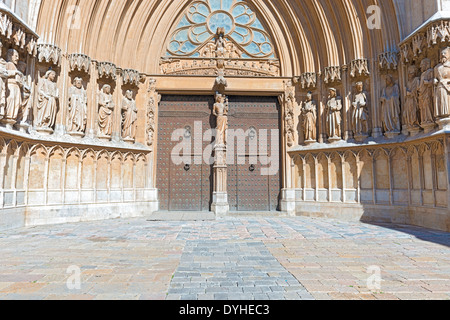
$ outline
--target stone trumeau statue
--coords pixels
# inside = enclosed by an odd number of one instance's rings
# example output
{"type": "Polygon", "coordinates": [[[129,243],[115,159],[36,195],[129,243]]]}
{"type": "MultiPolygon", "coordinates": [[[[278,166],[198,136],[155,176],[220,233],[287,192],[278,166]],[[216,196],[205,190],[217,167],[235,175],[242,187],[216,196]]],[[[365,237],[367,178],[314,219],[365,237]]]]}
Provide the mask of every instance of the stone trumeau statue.
{"type": "Polygon", "coordinates": [[[368,136],[369,132],[369,122],[368,99],[367,94],[364,90],[364,86],[363,82],[358,82],[356,85],[356,93],[353,100],[352,107],[353,105],[352,119],[352,123],[354,136],[357,141],[365,140],[368,136]]]}
{"type": "Polygon", "coordinates": [[[431,65],[431,59],[426,58],[421,61],[421,74],[419,86],[418,91],[418,97],[420,113],[420,124],[423,129],[427,132],[431,129],[435,127],[434,119],[433,100],[433,89],[434,71],[431,65]]]}
{"type": "Polygon", "coordinates": [[[216,124],[217,122],[216,128],[217,132],[216,145],[219,146],[227,146],[227,140],[228,118],[228,100],[225,95],[218,93],[216,95],[216,102],[214,105],[213,113],[216,118],[216,124]]]}
{"type": "Polygon", "coordinates": [[[400,113],[401,115],[400,91],[399,87],[394,81],[392,75],[386,75],[386,86],[383,90],[380,101],[381,101],[381,116],[383,129],[387,137],[391,138],[395,136],[400,134],[401,128],[400,113]]]}
{"type": "Polygon", "coordinates": [[[138,115],[138,111],[135,100],[133,98],[133,91],[127,90],[122,102],[122,138],[126,141],[130,142],[134,142],[136,137],[136,131],[138,115]]]}
{"type": "Polygon", "coordinates": [[[86,129],[87,119],[87,93],[83,86],[82,79],[77,77],[75,78],[72,86],[69,90],[69,104],[68,108],[67,129],[70,134],[75,135],[84,135],[86,129]]]}
{"type": "Polygon", "coordinates": [[[403,125],[405,129],[405,133],[408,132],[411,134],[417,133],[419,128],[418,109],[418,91],[420,83],[420,79],[417,75],[417,68],[414,66],[410,66],[408,69],[408,79],[406,87],[406,92],[405,103],[403,113],[403,125]]]}
{"type": "Polygon", "coordinates": [[[343,106],[342,98],[337,96],[337,91],[333,88],[329,88],[329,98],[326,106],[327,124],[327,130],[328,138],[330,142],[334,142],[342,140],[342,128],[341,130],[342,122],[342,117],[341,113],[343,106]]]}
{"type": "Polygon", "coordinates": [[[50,69],[41,80],[39,84],[38,93],[38,102],[37,113],[36,126],[38,129],[38,131],[45,132],[49,133],[53,131],[56,119],[57,109],[57,101],[59,97],[58,89],[55,81],[56,79],[56,72],[50,69]]]}
{"type": "Polygon", "coordinates": [[[446,118],[450,116],[450,47],[447,47],[442,51],[441,56],[441,63],[436,66],[435,71],[435,116],[437,120],[446,118]]]}
{"type": "Polygon", "coordinates": [[[313,100],[312,92],[308,92],[307,96],[306,101],[302,103],[301,111],[302,111],[303,122],[304,136],[305,144],[309,144],[317,142],[317,108],[316,104],[313,100]]]}
{"type": "Polygon", "coordinates": [[[98,96],[98,101],[99,109],[98,114],[99,136],[100,139],[110,139],[112,134],[113,118],[113,111],[115,106],[113,101],[113,97],[111,93],[111,86],[107,84],[102,87],[102,88],[98,96]]]}

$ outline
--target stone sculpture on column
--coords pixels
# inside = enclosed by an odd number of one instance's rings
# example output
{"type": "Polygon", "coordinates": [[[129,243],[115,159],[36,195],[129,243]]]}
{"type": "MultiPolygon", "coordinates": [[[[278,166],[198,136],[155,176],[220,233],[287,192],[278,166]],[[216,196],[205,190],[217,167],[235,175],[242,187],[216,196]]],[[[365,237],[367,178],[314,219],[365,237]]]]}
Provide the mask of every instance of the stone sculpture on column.
{"type": "Polygon", "coordinates": [[[303,122],[304,136],[305,144],[311,144],[317,142],[317,105],[313,99],[312,92],[308,92],[306,101],[302,103],[301,111],[302,111],[303,122]]]}
{"type": "Polygon", "coordinates": [[[49,134],[53,132],[53,128],[55,124],[56,120],[57,108],[57,101],[59,97],[58,89],[55,81],[56,79],[56,72],[50,69],[41,80],[39,84],[38,93],[38,97],[37,116],[36,123],[37,131],[42,133],[49,134]]]}
{"type": "Polygon", "coordinates": [[[111,86],[107,84],[102,87],[102,88],[99,94],[98,99],[99,110],[98,115],[99,135],[97,136],[101,139],[109,140],[111,139],[113,123],[113,113],[115,105],[114,106],[113,97],[111,93],[111,86]]]}
{"type": "Polygon", "coordinates": [[[31,86],[28,81],[26,74],[27,64],[22,61],[18,63],[18,68],[22,75],[21,76],[20,84],[22,96],[22,105],[19,111],[18,119],[20,122],[19,126],[21,132],[28,132],[30,125],[28,122],[31,108],[30,104],[31,92],[31,86]]]}
{"type": "Polygon", "coordinates": [[[364,86],[363,82],[358,82],[356,85],[356,93],[352,104],[353,108],[352,119],[353,132],[355,140],[361,142],[368,138],[369,134],[369,122],[368,99],[367,94],[364,90],[364,86]]]}
{"type": "Polygon", "coordinates": [[[87,93],[83,86],[82,79],[78,77],[75,78],[72,86],[69,90],[69,105],[68,110],[67,129],[69,134],[80,137],[84,136],[86,128],[87,122],[87,93]]]}
{"type": "Polygon", "coordinates": [[[16,124],[19,112],[22,106],[22,96],[21,87],[22,73],[18,69],[19,57],[19,53],[14,49],[8,50],[6,68],[8,73],[6,93],[6,98],[5,113],[3,121],[6,124],[7,128],[12,129],[13,125],[16,124]]]}
{"type": "Polygon", "coordinates": [[[122,102],[122,137],[126,142],[133,143],[135,142],[136,135],[136,131],[138,115],[138,111],[135,100],[133,98],[133,91],[127,90],[124,98],[122,102]]]}
{"type": "Polygon", "coordinates": [[[410,66],[408,69],[408,80],[406,88],[406,93],[405,104],[403,112],[403,123],[405,135],[409,134],[413,136],[419,132],[418,109],[418,90],[420,83],[420,79],[417,75],[417,70],[415,66],[410,66]]]}
{"type": "Polygon", "coordinates": [[[217,92],[216,97],[216,102],[214,105],[213,113],[216,118],[217,123],[216,128],[217,131],[216,136],[216,146],[227,146],[227,140],[228,118],[228,99],[223,95],[217,92]]]}
{"type": "Polygon", "coordinates": [[[327,128],[328,140],[331,142],[336,142],[342,140],[342,117],[341,113],[343,106],[342,98],[337,96],[337,90],[334,88],[329,88],[329,94],[328,101],[326,106],[327,128]]]}
{"type": "Polygon", "coordinates": [[[380,100],[381,104],[381,116],[383,129],[387,138],[392,138],[400,134],[401,129],[400,112],[401,114],[400,91],[399,87],[394,81],[392,75],[387,75],[386,80],[386,86],[383,90],[380,100]]]}
{"type": "Polygon", "coordinates": [[[435,111],[434,115],[441,128],[442,128],[450,123],[450,47],[447,47],[442,51],[441,56],[441,63],[436,66],[435,71],[435,111]]]}
{"type": "Polygon", "coordinates": [[[420,112],[420,126],[424,129],[425,133],[431,131],[435,126],[434,118],[433,101],[433,89],[434,71],[431,65],[431,59],[426,58],[421,61],[421,70],[422,74],[420,80],[418,91],[418,96],[420,112]]]}
{"type": "Polygon", "coordinates": [[[5,111],[6,103],[6,82],[8,77],[7,66],[7,62],[2,58],[3,50],[3,45],[0,41],[0,120],[1,118],[2,120],[5,115],[6,109],[5,111]]]}

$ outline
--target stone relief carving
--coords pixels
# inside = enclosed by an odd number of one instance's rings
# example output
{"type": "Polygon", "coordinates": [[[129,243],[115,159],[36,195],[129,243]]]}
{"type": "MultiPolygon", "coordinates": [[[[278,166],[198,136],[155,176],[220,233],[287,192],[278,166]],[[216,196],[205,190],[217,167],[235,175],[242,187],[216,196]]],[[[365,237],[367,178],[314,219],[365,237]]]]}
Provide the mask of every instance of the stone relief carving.
{"type": "Polygon", "coordinates": [[[354,96],[352,105],[353,109],[352,116],[352,121],[353,133],[356,140],[362,142],[368,137],[369,133],[369,122],[370,118],[369,116],[368,105],[369,101],[367,95],[367,94],[364,90],[364,86],[363,82],[358,82],[356,85],[356,93],[354,96]]]}
{"type": "Polygon", "coordinates": [[[284,99],[282,99],[281,103],[285,108],[285,126],[286,126],[285,130],[287,146],[289,147],[293,147],[295,143],[295,139],[294,135],[296,131],[295,128],[295,122],[294,118],[295,114],[294,112],[295,106],[294,108],[295,102],[295,88],[293,85],[292,81],[288,81],[286,84],[284,99]]]}
{"type": "Polygon", "coordinates": [[[68,116],[67,121],[67,128],[68,132],[72,135],[83,136],[85,132],[86,128],[87,120],[87,93],[83,86],[83,80],[79,77],[75,78],[72,86],[69,90],[68,116]]]}
{"type": "Polygon", "coordinates": [[[343,107],[343,102],[341,97],[337,96],[337,90],[334,88],[330,88],[329,93],[328,100],[326,106],[326,123],[328,139],[330,142],[334,142],[342,140],[342,114],[341,114],[343,107]]]}
{"type": "Polygon", "coordinates": [[[54,128],[56,118],[57,110],[57,101],[59,98],[59,94],[58,89],[56,83],[56,72],[50,69],[41,80],[39,84],[38,93],[38,101],[36,125],[38,131],[46,133],[52,133],[54,128]]]}
{"type": "Polygon", "coordinates": [[[324,82],[328,84],[336,81],[340,81],[342,80],[341,75],[341,67],[337,66],[331,66],[333,67],[329,67],[325,68],[324,73],[324,82]]]}
{"type": "Polygon", "coordinates": [[[19,61],[18,65],[18,69],[21,74],[20,84],[22,97],[22,105],[19,111],[18,119],[16,120],[20,121],[20,127],[22,132],[28,131],[29,127],[28,121],[30,116],[31,104],[31,83],[29,83],[28,78],[26,74],[27,65],[24,61],[19,61]]]}
{"type": "Polygon", "coordinates": [[[0,117],[2,120],[4,116],[6,111],[5,109],[6,105],[6,85],[8,77],[7,64],[7,63],[2,57],[3,49],[3,45],[0,41],[0,117]]]}
{"type": "Polygon", "coordinates": [[[98,119],[99,133],[98,135],[100,139],[105,139],[110,140],[112,133],[113,117],[113,113],[115,106],[113,101],[113,97],[111,91],[111,85],[105,84],[102,88],[98,95],[98,104],[99,108],[98,115],[98,119]]]}
{"type": "Polygon", "coordinates": [[[122,101],[122,138],[127,142],[134,142],[136,137],[136,132],[138,115],[138,111],[135,100],[133,98],[133,91],[127,89],[125,96],[122,101]]]}
{"type": "Polygon", "coordinates": [[[303,124],[304,136],[305,144],[309,144],[317,142],[317,107],[316,103],[313,99],[312,92],[308,92],[307,96],[306,101],[302,102],[301,107],[302,116],[303,120],[303,124]]]}
{"type": "Polygon", "coordinates": [[[146,126],[147,138],[147,145],[151,148],[154,144],[154,139],[156,128],[156,119],[157,107],[161,100],[162,96],[156,93],[156,82],[155,78],[150,80],[149,91],[148,89],[150,95],[147,110],[147,122],[146,126]]]}
{"type": "Polygon", "coordinates": [[[392,138],[396,135],[400,134],[401,128],[401,123],[400,116],[401,112],[400,105],[401,107],[400,98],[400,91],[399,86],[395,83],[392,75],[386,75],[386,86],[383,90],[380,100],[381,104],[381,112],[382,126],[386,136],[389,138],[392,138]]]}
{"type": "Polygon", "coordinates": [[[117,78],[117,67],[113,63],[105,62],[99,62],[98,64],[97,62],[97,67],[99,78],[110,78],[114,80],[118,79],[117,78]]]}

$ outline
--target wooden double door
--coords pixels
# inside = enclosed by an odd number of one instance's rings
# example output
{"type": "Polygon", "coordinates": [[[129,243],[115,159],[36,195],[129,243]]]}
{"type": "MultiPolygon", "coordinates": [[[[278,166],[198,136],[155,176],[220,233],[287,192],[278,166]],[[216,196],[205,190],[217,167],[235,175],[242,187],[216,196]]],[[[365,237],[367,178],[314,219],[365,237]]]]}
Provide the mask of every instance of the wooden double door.
{"type": "MultiPolygon", "coordinates": [[[[162,97],[159,109],[158,124],[157,187],[159,189],[160,209],[164,211],[209,211],[212,203],[213,185],[213,165],[208,161],[212,154],[212,144],[214,140],[208,132],[217,126],[212,112],[214,96],[183,96],[167,95],[162,97]]],[[[274,211],[278,208],[280,189],[280,171],[269,174],[262,174],[267,167],[266,158],[279,160],[280,155],[278,134],[278,143],[274,143],[273,134],[279,131],[279,105],[276,97],[246,97],[230,96],[228,150],[228,196],[231,211],[274,211]],[[260,148],[261,137],[265,134],[267,138],[263,141],[268,147],[260,148]],[[259,146],[257,150],[253,147],[255,143],[259,146]]]]}

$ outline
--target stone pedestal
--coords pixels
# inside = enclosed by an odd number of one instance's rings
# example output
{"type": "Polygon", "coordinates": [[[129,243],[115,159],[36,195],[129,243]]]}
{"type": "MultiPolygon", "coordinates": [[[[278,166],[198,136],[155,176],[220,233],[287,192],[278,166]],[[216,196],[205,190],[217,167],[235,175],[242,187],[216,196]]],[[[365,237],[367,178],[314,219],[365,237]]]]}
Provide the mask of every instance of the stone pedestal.
{"type": "Polygon", "coordinates": [[[443,130],[447,132],[450,132],[450,117],[442,119],[436,121],[438,125],[440,130],[443,130]]]}
{"type": "Polygon", "coordinates": [[[22,133],[29,133],[29,131],[31,127],[32,126],[27,123],[20,123],[19,126],[19,131],[22,133]]]}
{"type": "Polygon", "coordinates": [[[358,142],[362,143],[363,142],[367,139],[368,139],[369,136],[366,134],[358,134],[354,136],[354,139],[358,142]]]}
{"type": "Polygon", "coordinates": [[[40,133],[38,134],[46,135],[50,135],[54,133],[54,130],[50,128],[36,128],[36,132],[40,133]]]}
{"type": "Polygon", "coordinates": [[[291,217],[295,217],[296,215],[296,193],[295,189],[283,189],[281,192],[281,196],[280,207],[281,211],[291,217]]]}
{"type": "Polygon", "coordinates": [[[133,145],[135,143],[135,139],[129,138],[124,138],[123,141],[131,145],[133,145]]]}
{"type": "Polygon", "coordinates": [[[417,126],[412,126],[414,127],[409,127],[408,129],[409,135],[413,137],[419,134],[421,129],[421,128],[417,126]]]}
{"type": "Polygon", "coordinates": [[[342,138],[340,137],[332,137],[328,139],[329,143],[336,143],[342,141],[342,138]]]}
{"type": "Polygon", "coordinates": [[[307,146],[317,143],[317,141],[315,140],[307,140],[303,142],[305,143],[304,144],[307,146]]]}
{"type": "Polygon", "coordinates": [[[227,192],[214,192],[213,195],[213,202],[211,207],[211,211],[215,213],[217,217],[223,217],[228,215],[230,210],[230,207],[228,201],[228,197],[227,192]]]}
{"type": "Polygon", "coordinates": [[[394,132],[387,132],[385,133],[385,137],[389,139],[393,139],[401,134],[399,133],[401,132],[392,131],[394,132]]]}
{"type": "Polygon", "coordinates": [[[426,124],[421,124],[421,127],[424,131],[424,133],[430,133],[432,131],[436,128],[436,124],[434,123],[424,123],[426,124]]]}
{"type": "Polygon", "coordinates": [[[111,141],[111,136],[99,135],[98,138],[99,140],[106,141],[111,141]]]}
{"type": "Polygon", "coordinates": [[[82,139],[85,135],[84,133],[80,132],[69,132],[68,134],[73,137],[77,139],[82,139]]]}
{"type": "Polygon", "coordinates": [[[6,129],[11,130],[13,130],[13,127],[16,123],[16,121],[11,119],[4,119],[0,122],[5,125],[6,129]]]}

